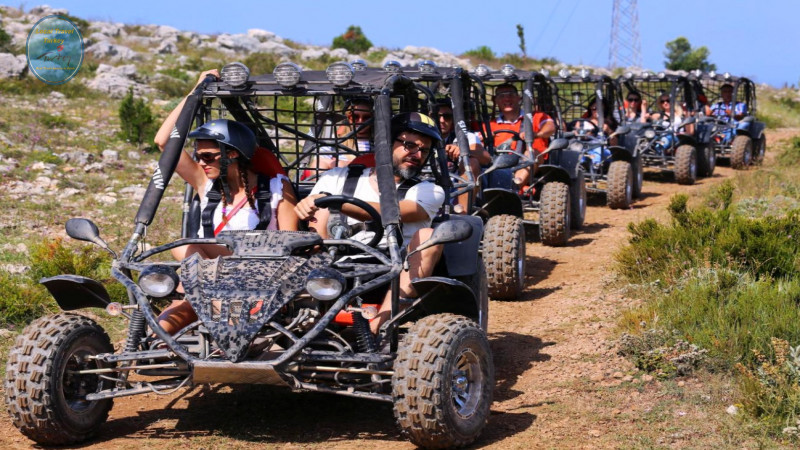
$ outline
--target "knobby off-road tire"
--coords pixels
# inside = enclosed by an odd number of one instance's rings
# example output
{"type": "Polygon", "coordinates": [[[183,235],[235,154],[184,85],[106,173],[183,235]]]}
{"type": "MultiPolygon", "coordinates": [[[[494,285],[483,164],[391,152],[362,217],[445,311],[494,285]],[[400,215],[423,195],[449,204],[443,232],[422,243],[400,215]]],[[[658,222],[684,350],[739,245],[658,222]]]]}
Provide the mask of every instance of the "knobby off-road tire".
{"type": "Polygon", "coordinates": [[[697,170],[698,176],[705,177],[710,177],[712,176],[716,166],[716,153],[712,145],[699,144],[697,148],[698,155],[697,156],[697,170]]]}
{"type": "Polygon", "coordinates": [[[540,197],[540,223],[539,225],[540,237],[543,244],[549,246],[562,246],[566,244],[570,235],[571,206],[570,201],[570,190],[567,184],[560,182],[549,182],[544,185],[540,197]]]}
{"type": "Polygon", "coordinates": [[[612,209],[629,209],[633,200],[633,178],[634,174],[631,165],[628,161],[619,160],[611,162],[608,173],[607,204],[612,209]]]}
{"type": "Polygon", "coordinates": [[[753,163],[753,140],[748,136],[742,135],[738,135],[733,140],[731,148],[731,155],[730,159],[732,169],[741,170],[745,169],[753,163]]]}
{"type": "Polygon", "coordinates": [[[696,182],[697,174],[697,153],[695,148],[691,145],[681,145],[676,149],[675,164],[674,172],[677,183],[684,185],[691,185],[696,182]]]}
{"type": "Polygon", "coordinates": [[[483,259],[486,265],[486,274],[488,282],[488,295],[493,299],[513,300],[519,298],[524,287],[525,265],[525,232],[522,219],[511,215],[498,215],[490,218],[486,224],[482,243],[483,259]]]}
{"type": "Polygon", "coordinates": [[[570,220],[571,229],[576,230],[580,230],[583,226],[585,219],[587,204],[587,195],[585,178],[583,169],[578,169],[576,178],[570,188],[571,215],[570,220]]]}
{"type": "Polygon", "coordinates": [[[83,399],[87,393],[96,392],[106,383],[96,375],[69,375],[67,371],[105,367],[95,360],[87,360],[86,356],[113,352],[113,348],[105,331],[91,319],[75,314],[64,313],[41,318],[31,323],[17,339],[9,354],[4,385],[6,404],[15,425],[24,435],[42,445],[62,445],[78,443],[91,437],[106,420],[113,403],[112,399],[90,402],[83,399]]]}
{"type": "Polygon", "coordinates": [[[763,163],[765,157],[766,149],[766,135],[762,134],[761,138],[756,141],[756,150],[753,156],[753,164],[759,165],[763,163]]]}
{"type": "Polygon", "coordinates": [[[485,425],[489,416],[494,386],[494,369],[490,347],[485,333],[472,321],[462,316],[450,314],[438,314],[426,317],[413,324],[399,344],[392,380],[392,392],[395,417],[402,432],[413,444],[426,448],[448,448],[468,445],[477,439],[485,425]]]}
{"type": "Polygon", "coordinates": [[[644,163],[642,159],[641,154],[632,160],[631,164],[633,172],[633,188],[632,193],[634,198],[641,198],[642,191],[644,180],[644,163]]]}

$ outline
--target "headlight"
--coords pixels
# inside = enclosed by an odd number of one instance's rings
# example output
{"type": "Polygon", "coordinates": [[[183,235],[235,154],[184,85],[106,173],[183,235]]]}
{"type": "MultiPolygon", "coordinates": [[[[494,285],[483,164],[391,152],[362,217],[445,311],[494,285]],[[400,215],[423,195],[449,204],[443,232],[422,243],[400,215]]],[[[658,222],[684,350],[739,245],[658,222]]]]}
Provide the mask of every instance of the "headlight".
{"type": "Polygon", "coordinates": [[[159,298],[164,297],[172,293],[178,285],[178,277],[173,267],[157,265],[151,265],[142,270],[139,277],[138,283],[142,290],[149,296],[159,298]]]}
{"type": "Polygon", "coordinates": [[[641,73],[641,77],[646,80],[650,78],[651,77],[651,73],[648,71],[644,71],[641,73]]]}
{"type": "Polygon", "coordinates": [[[425,74],[435,74],[437,67],[435,63],[430,60],[424,60],[419,62],[418,67],[420,73],[425,74]]]}
{"type": "Polygon", "coordinates": [[[243,63],[237,62],[236,62],[225,65],[220,72],[220,79],[235,89],[242,88],[246,86],[250,73],[249,69],[243,63]]]}
{"type": "Polygon", "coordinates": [[[351,60],[350,64],[356,72],[357,71],[363,71],[367,69],[368,65],[366,61],[362,59],[356,59],[352,61],[351,60]]]}
{"type": "Polygon", "coordinates": [[[723,75],[723,78],[726,80],[730,80],[731,78],[731,74],[729,72],[725,72],[723,75]]]}
{"type": "Polygon", "coordinates": [[[580,69],[579,74],[580,77],[585,79],[586,78],[590,75],[591,75],[591,71],[585,68],[581,68],[583,69],[580,69]]]}
{"type": "Polygon", "coordinates": [[[538,72],[541,74],[546,77],[549,77],[550,73],[549,69],[543,68],[538,72]]]}
{"type": "Polygon", "coordinates": [[[479,77],[484,77],[488,75],[491,71],[491,70],[487,65],[483,64],[479,64],[475,69],[475,74],[479,77]]]}
{"type": "Polygon", "coordinates": [[[510,64],[505,64],[500,68],[501,72],[504,77],[511,77],[515,75],[516,70],[514,66],[510,64]]]}
{"type": "Polygon", "coordinates": [[[383,67],[384,71],[392,73],[401,73],[402,71],[402,66],[399,62],[394,60],[391,60],[384,63],[383,67]]]}
{"type": "Polygon", "coordinates": [[[658,78],[658,79],[662,80],[666,78],[666,73],[662,71],[663,72],[659,72],[657,76],[658,78]]]}
{"type": "Polygon", "coordinates": [[[568,78],[571,74],[570,70],[566,68],[561,68],[558,73],[560,77],[564,78],[568,78]]]}
{"type": "Polygon", "coordinates": [[[345,86],[350,83],[354,75],[354,69],[348,62],[337,62],[328,66],[326,70],[326,76],[329,81],[336,86],[339,87],[345,86]]]}
{"type": "Polygon", "coordinates": [[[285,62],[276,66],[273,72],[273,74],[278,84],[286,88],[291,88],[297,85],[301,78],[301,70],[299,66],[290,62],[285,62]]]}
{"type": "Polygon", "coordinates": [[[634,75],[631,71],[629,71],[625,73],[624,76],[626,79],[632,79],[634,75]]]}
{"type": "Polygon", "coordinates": [[[574,151],[579,152],[583,151],[583,144],[578,141],[574,141],[570,143],[569,148],[570,150],[574,151]]]}
{"type": "Polygon", "coordinates": [[[656,134],[654,130],[650,129],[644,131],[644,137],[648,139],[652,139],[655,138],[656,134]]]}
{"type": "Polygon", "coordinates": [[[708,71],[708,76],[711,78],[716,78],[716,74],[717,75],[715,71],[713,70],[709,72],[708,71]]]}
{"type": "Polygon", "coordinates": [[[341,294],[345,285],[345,277],[339,272],[330,268],[319,268],[311,271],[307,277],[305,286],[308,293],[313,297],[319,300],[326,301],[332,300],[338,298],[341,294]]]}

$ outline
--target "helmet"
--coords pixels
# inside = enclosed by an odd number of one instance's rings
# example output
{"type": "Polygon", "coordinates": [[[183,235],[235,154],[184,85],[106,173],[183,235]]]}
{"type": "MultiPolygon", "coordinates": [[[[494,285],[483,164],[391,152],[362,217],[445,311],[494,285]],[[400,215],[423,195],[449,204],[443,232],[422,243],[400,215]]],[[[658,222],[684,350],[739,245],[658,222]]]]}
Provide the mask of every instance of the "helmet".
{"type": "Polygon", "coordinates": [[[441,143],[442,139],[438,128],[432,118],[424,114],[416,112],[404,113],[395,115],[391,120],[391,124],[392,136],[395,137],[404,131],[412,131],[431,138],[434,146],[438,143],[441,143]]]}
{"type": "Polygon", "coordinates": [[[188,138],[213,140],[226,145],[237,150],[245,158],[249,160],[254,156],[256,145],[256,139],[254,133],[246,126],[238,122],[225,119],[217,119],[204,124],[189,133],[188,138]]]}

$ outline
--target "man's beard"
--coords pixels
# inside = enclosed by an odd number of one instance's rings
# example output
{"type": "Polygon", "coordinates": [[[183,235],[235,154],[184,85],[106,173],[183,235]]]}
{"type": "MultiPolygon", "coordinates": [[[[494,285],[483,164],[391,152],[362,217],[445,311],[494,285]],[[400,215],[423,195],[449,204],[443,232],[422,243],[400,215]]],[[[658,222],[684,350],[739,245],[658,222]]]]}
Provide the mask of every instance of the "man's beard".
{"type": "Polygon", "coordinates": [[[422,167],[412,167],[402,168],[395,166],[394,169],[394,175],[398,176],[405,180],[411,179],[420,173],[422,167]]]}

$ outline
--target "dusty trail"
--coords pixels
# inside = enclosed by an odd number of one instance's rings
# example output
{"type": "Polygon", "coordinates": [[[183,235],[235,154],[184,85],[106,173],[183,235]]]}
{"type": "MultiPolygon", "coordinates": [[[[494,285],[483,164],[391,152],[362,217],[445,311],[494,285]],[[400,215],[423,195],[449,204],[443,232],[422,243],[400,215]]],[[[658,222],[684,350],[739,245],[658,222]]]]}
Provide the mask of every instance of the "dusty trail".
{"type": "MultiPolygon", "coordinates": [[[[647,173],[643,197],[628,211],[611,210],[590,197],[586,225],[564,248],[547,248],[538,243],[528,243],[527,287],[522,300],[513,302],[491,301],[489,331],[498,376],[490,421],[477,445],[498,448],[581,448],[638,446],[632,437],[648,423],[641,418],[658,394],[628,362],[617,356],[609,341],[616,318],[629,301],[606,287],[611,271],[613,253],[627,238],[626,224],[649,217],[665,217],[670,195],[679,192],[695,192],[735,175],[729,167],[718,167],[713,178],[700,180],[695,186],[678,186],[667,177],[647,173]],[[623,389],[627,384],[639,383],[639,389],[623,389]]],[[[259,386],[205,386],[163,397],[152,395],[117,399],[109,420],[93,444],[101,448],[258,447],[414,448],[400,437],[393,420],[390,405],[317,394],[293,394],[283,390],[259,386]]],[[[0,420],[0,443],[5,447],[29,448],[31,442],[20,436],[5,414],[0,420]]],[[[770,144],[792,134],[797,130],[781,130],[770,135],[770,144]]]]}

